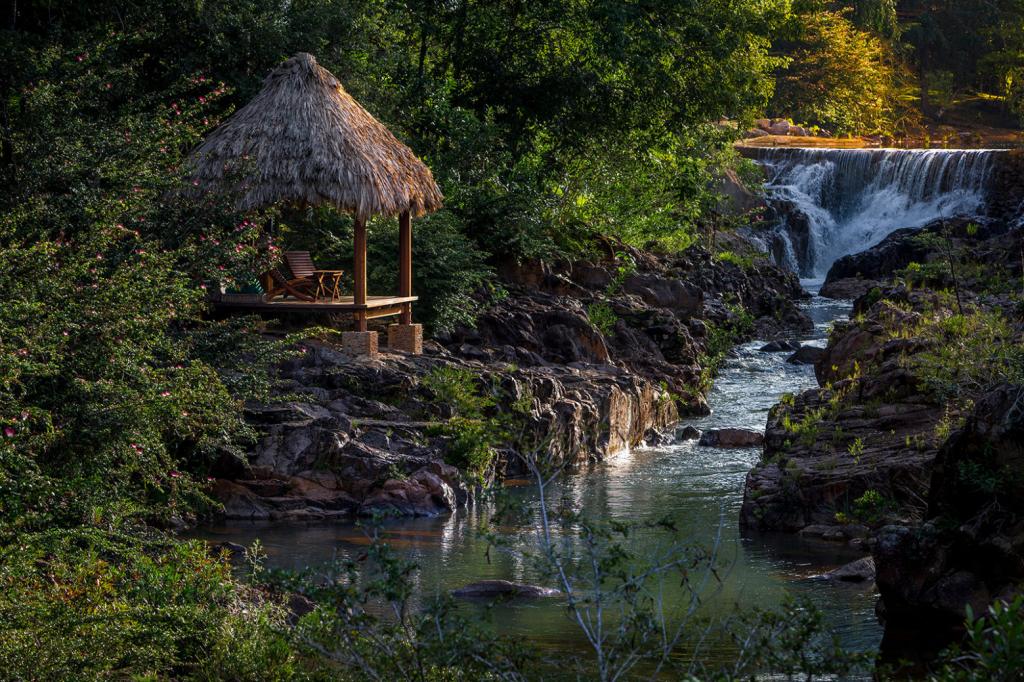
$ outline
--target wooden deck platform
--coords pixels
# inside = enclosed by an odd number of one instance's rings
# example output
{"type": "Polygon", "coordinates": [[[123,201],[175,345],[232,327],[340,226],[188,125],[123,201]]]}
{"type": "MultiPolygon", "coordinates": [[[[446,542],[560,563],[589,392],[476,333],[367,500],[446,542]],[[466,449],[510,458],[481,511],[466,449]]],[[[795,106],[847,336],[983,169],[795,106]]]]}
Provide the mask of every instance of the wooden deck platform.
{"type": "Polygon", "coordinates": [[[356,305],[352,296],[342,297],[335,301],[325,299],[310,302],[293,299],[276,299],[270,302],[259,300],[256,296],[247,294],[220,294],[210,300],[211,304],[218,308],[244,310],[259,312],[291,312],[348,313],[365,311],[367,319],[400,314],[403,306],[419,300],[417,296],[368,296],[365,304],[356,305]]]}

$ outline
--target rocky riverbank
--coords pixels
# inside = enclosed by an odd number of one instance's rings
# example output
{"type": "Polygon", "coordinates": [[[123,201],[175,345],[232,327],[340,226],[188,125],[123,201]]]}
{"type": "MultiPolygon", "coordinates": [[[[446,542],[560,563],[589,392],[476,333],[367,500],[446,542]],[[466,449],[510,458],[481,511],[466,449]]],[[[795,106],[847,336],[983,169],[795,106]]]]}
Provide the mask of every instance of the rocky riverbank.
{"type": "Polygon", "coordinates": [[[430,516],[451,512],[472,496],[458,434],[446,427],[455,415],[432,387],[432,376],[455,376],[488,401],[487,416],[517,413],[516,435],[502,439],[482,475],[497,478],[517,473],[517,448],[541,442],[551,465],[577,467],[666,437],[681,414],[707,413],[705,397],[714,364],[731,343],[750,336],[780,337],[806,330],[812,325],[794,302],[805,296],[795,276],[763,263],[723,262],[698,246],[676,255],[657,255],[613,244],[604,261],[565,263],[537,262],[501,267],[503,295],[493,297],[473,328],[458,328],[427,343],[421,357],[386,351],[376,360],[347,357],[327,342],[309,342],[304,356],[281,367],[281,402],[247,406],[247,414],[260,439],[244,461],[227,457],[218,468],[214,495],[223,505],[223,515],[231,519],[312,520],[378,512],[430,516]]]}
{"type": "Polygon", "coordinates": [[[896,656],[899,636],[927,621],[943,642],[961,627],[966,604],[980,612],[992,599],[1017,593],[1024,575],[1024,516],[1018,484],[1024,472],[1024,397],[1024,330],[1022,232],[991,224],[974,227],[966,221],[950,221],[915,231],[897,231],[872,249],[836,262],[823,289],[834,294],[859,293],[850,321],[837,323],[815,370],[820,388],[786,398],[769,413],[763,461],[748,476],[740,522],[748,529],[788,531],[855,545],[873,553],[880,595],[879,612],[887,624],[888,650],[896,656]]]}

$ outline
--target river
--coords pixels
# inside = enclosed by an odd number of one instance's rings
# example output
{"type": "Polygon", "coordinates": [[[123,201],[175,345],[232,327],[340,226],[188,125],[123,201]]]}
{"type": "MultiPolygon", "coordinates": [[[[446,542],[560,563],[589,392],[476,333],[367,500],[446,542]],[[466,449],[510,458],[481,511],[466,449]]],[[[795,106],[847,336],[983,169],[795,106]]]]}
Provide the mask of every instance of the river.
{"type": "MultiPolygon", "coordinates": [[[[834,584],[821,575],[859,556],[839,547],[786,535],[741,536],[737,522],[745,477],[760,455],[760,448],[712,449],[688,441],[627,452],[565,479],[557,495],[571,499],[587,516],[642,521],[668,515],[675,521],[687,542],[710,547],[718,539],[718,566],[722,582],[706,592],[702,615],[720,623],[751,607],[779,607],[788,596],[804,597],[824,612],[828,626],[836,632],[845,647],[859,651],[876,651],[883,632],[874,615],[876,596],[870,588],[834,584]]],[[[479,579],[494,578],[531,583],[541,580],[520,552],[535,541],[531,526],[504,529],[513,540],[513,551],[492,553],[488,561],[485,542],[477,532],[491,511],[481,504],[446,518],[392,521],[383,528],[387,542],[420,564],[415,577],[420,597],[448,591],[479,579]]],[[[760,340],[740,346],[722,370],[709,397],[712,415],[687,422],[701,429],[735,427],[763,430],[769,408],[786,392],[797,392],[816,385],[811,367],[786,364],[786,353],[759,353],[760,340]]],[[[198,529],[199,537],[247,545],[259,538],[271,567],[299,570],[362,552],[368,540],[362,528],[354,523],[295,525],[232,522],[198,529]]],[[[546,649],[579,650],[584,642],[558,598],[500,605],[491,614],[500,631],[525,637],[546,649]]],[[[823,346],[829,322],[848,313],[848,304],[815,297],[806,305],[817,326],[808,342],[823,346]]],[[[720,638],[698,652],[682,651],[710,664],[728,661],[736,653],[728,640],[720,638]]],[[[536,492],[529,486],[511,489],[536,510],[536,492]]],[[[654,535],[642,533],[635,537],[642,551],[662,541],[654,535]]],[[[683,597],[676,591],[668,595],[668,603],[679,606],[683,597]]],[[[804,283],[812,292],[820,282],[804,283]]]]}

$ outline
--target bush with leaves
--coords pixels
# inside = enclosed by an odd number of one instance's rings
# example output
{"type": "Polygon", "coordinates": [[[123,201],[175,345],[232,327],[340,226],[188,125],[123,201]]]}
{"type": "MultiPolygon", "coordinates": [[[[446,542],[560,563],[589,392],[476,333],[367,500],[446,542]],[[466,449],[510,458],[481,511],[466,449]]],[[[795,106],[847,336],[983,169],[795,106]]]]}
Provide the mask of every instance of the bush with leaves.
{"type": "Polygon", "coordinates": [[[158,534],[80,528],[21,534],[18,541],[0,548],[0,663],[5,679],[52,680],[144,679],[157,675],[182,679],[286,680],[299,678],[299,654],[285,625],[286,611],[278,599],[235,581],[228,561],[211,555],[204,543],[169,540],[158,534]]]}
{"type": "Polygon", "coordinates": [[[932,678],[940,682],[997,681],[1018,680],[1024,665],[1024,597],[1018,595],[1009,601],[997,600],[989,606],[986,613],[975,616],[971,608],[967,607],[965,642],[961,645],[952,647],[942,654],[943,665],[932,678]]]}

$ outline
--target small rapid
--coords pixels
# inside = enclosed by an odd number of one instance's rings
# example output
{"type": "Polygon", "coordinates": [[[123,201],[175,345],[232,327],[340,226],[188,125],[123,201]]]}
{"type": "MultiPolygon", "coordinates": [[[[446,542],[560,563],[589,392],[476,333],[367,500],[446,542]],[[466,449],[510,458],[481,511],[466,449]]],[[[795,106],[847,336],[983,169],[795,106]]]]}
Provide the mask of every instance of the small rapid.
{"type": "Polygon", "coordinates": [[[769,247],[776,263],[807,277],[823,277],[837,258],[869,248],[897,229],[921,227],[937,220],[958,217],[983,218],[987,210],[990,182],[1001,150],[938,150],[773,148],[760,151],[757,158],[768,174],[765,187],[769,204],[775,208],[780,218],[769,247]]]}

